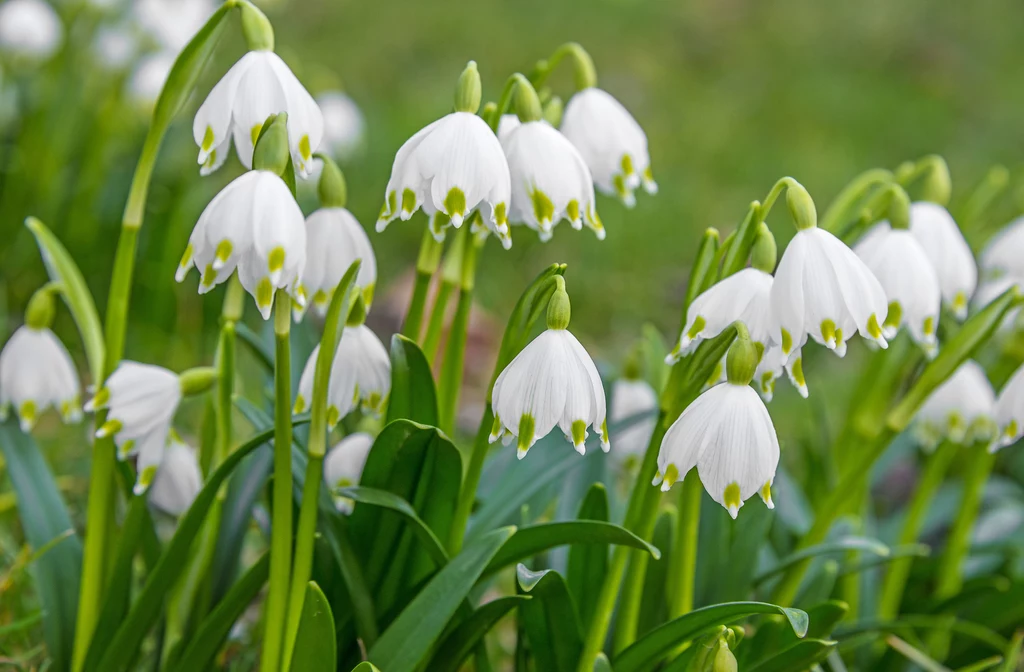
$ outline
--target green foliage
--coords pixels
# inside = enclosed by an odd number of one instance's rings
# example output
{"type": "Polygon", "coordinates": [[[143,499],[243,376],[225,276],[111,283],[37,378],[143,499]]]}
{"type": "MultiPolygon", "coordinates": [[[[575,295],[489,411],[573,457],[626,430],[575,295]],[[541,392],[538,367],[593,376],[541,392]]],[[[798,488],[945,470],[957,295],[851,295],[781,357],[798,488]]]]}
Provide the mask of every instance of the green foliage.
{"type": "Polygon", "coordinates": [[[315,582],[310,581],[307,586],[298,633],[291,662],[291,669],[313,672],[335,672],[337,668],[337,656],[334,619],[329,605],[323,593],[315,582]]]}

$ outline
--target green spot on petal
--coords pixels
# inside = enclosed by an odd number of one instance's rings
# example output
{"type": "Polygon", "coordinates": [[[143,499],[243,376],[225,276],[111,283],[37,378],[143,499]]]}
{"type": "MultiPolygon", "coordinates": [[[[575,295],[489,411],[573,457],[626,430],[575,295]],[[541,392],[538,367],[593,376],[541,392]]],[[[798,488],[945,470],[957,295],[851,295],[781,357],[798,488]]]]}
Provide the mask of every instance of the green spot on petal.
{"type": "Polygon", "coordinates": [[[449,217],[464,216],[466,209],[466,202],[465,195],[462,190],[457,187],[453,187],[445,198],[444,203],[446,213],[449,217]]]}
{"type": "Polygon", "coordinates": [[[635,170],[632,158],[629,154],[623,154],[620,164],[624,175],[629,176],[634,174],[635,170]]]}
{"type": "Polygon", "coordinates": [[[299,149],[300,155],[304,161],[309,161],[311,157],[312,152],[311,151],[310,141],[308,135],[304,135],[300,138],[299,145],[299,149]]]}
{"type": "Polygon", "coordinates": [[[806,383],[803,370],[802,369],[802,357],[796,359],[793,363],[790,369],[793,378],[799,387],[806,387],[806,383]]]}
{"type": "Polygon", "coordinates": [[[135,490],[140,493],[149,487],[155,477],[157,469],[157,465],[148,466],[139,474],[135,490]]]}
{"type": "Polygon", "coordinates": [[[869,318],[868,325],[868,332],[871,337],[875,339],[878,339],[882,337],[882,331],[877,320],[877,316],[873,313],[869,318]]]}
{"type": "Polygon", "coordinates": [[[524,414],[521,418],[518,429],[518,439],[517,446],[520,455],[524,455],[533,443],[535,428],[535,420],[530,414],[524,414]]]}
{"type": "Polygon", "coordinates": [[[261,308],[269,307],[272,303],[274,290],[269,278],[265,277],[258,282],[256,290],[256,297],[257,305],[261,308]]]}
{"type": "Polygon", "coordinates": [[[213,267],[212,263],[207,265],[202,274],[201,280],[200,284],[204,286],[211,286],[215,283],[217,274],[213,267]]]}
{"type": "Polygon", "coordinates": [[[570,200],[566,206],[566,214],[568,218],[572,221],[576,221],[580,219],[580,207],[579,202],[575,199],[570,200]]]}
{"type": "Polygon", "coordinates": [[[202,141],[201,148],[204,151],[210,151],[214,144],[215,140],[214,133],[212,128],[209,124],[205,130],[204,136],[202,141]]]}
{"type": "Polygon", "coordinates": [[[734,508],[738,509],[742,502],[740,487],[738,483],[734,482],[725,487],[724,494],[724,501],[727,508],[734,508]]]}
{"type": "Polygon", "coordinates": [[[304,398],[301,393],[296,395],[295,401],[293,407],[293,414],[299,414],[305,411],[306,407],[306,402],[304,398]]]}
{"type": "Polygon", "coordinates": [[[231,254],[233,249],[233,246],[229,239],[223,239],[217,246],[215,253],[215,258],[223,263],[227,261],[231,254]]]}
{"type": "Polygon", "coordinates": [[[927,336],[931,336],[935,334],[935,320],[933,316],[929,316],[924,319],[923,325],[923,333],[927,336]]]}
{"type": "MultiPolygon", "coordinates": [[[[411,213],[415,211],[417,198],[415,192],[407,187],[402,194],[402,211],[406,213],[411,213]]],[[[396,192],[392,192],[393,195],[396,192]]]]}
{"type": "Polygon", "coordinates": [[[837,333],[836,326],[833,320],[829,319],[821,321],[820,330],[823,340],[826,344],[831,343],[835,345],[837,341],[837,333]]]}
{"type": "Polygon", "coordinates": [[[582,445],[586,438],[586,422],[582,420],[574,420],[571,426],[571,430],[573,443],[576,446],[582,445]]]}
{"type": "MultiPolygon", "coordinates": [[[[897,301],[891,301],[888,306],[887,316],[884,323],[884,326],[894,328],[898,328],[902,321],[902,305],[897,301]]],[[[869,323],[869,334],[870,332],[870,321],[869,323]]]]}
{"type": "Polygon", "coordinates": [[[543,191],[536,189],[531,193],[534,215],[539,225],[551,224],[554,211],[553,203],[543,191]]]}
{"type": "Polygon", "coordinates": [[[33,426],[37,418],[38,410],[36,403],[31,400],[23,402],[19,408],[18,413],[23,427],[29,427],[33,426]]]}
{"type": "Polygon", "coordinates": [[[338,423],[340,419],[340,414],[339,410],[336,406],[332,405],[327,409],[327,416],[326,418],[329,429],[335,427],[338,423]]]}
{"type": "Polygon", "coordinates": [[[667,490],[669,488],[679,479],[679,472],[677,466],[674,464],[669,464],[665,472],[663,479],[663,489],[667,490]]]}
{"type": "Polygon", "coordinates": [[[507,224],[507,206],[503,201],[494,206],[494,217],[497,225],[502,226],[507,224]]]}
{"type": "Polygon", "coordinates": [[[698,315],[690,329],[687,332],[687,338],[692,339],[696,338],[699,335],[706,325],[706,321],[704,317],[700,315],[698,315]]]}
{"type": "Polygon", "coordinates": [[[270,272],[273,273],[279,271],[283,268],[285,260],[285,251],[281,246],[272,249],[268,257],[268,267],[270,272]]]}

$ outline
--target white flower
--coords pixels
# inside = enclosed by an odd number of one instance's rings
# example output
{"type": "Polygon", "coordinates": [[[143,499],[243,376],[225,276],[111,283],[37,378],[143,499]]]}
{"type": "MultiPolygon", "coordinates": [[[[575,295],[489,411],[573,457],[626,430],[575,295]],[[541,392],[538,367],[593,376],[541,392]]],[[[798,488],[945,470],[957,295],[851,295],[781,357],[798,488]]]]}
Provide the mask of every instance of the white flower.
{"type": "MultiPolygon", "coordinates": [[[[327,418],[329,427],[333,428],[341,419],[358,406],[366,412],[373,414],[379,413],[390,391],[391,373],[390,360],[387,350],[372,330],[363,325],[345,327],[332,364],[327,397],[328,407],[327,418]]],[[[298,413],[308,410],[312,401],[315,372],[319,349],[318,345],[309,357],[302,373],[293,412],[298,413]]]]}
{"type": "Polygon", "coordinates": [[[652,177],[646,134],[625,107],[605,91],[591,87],[576,93],[565,108],[561,128],[562,133],[576,146],[592,173],[595,185],[604,193],[618,196],[629,208],[635,204],[634,190],[642,184],[647,193],[657,193],[657,184],[652,177]]]}
{"type": "Polygon", "coordinates": [[[780,345],[774,344],[767,348],[763,353],[755,372],[753,383],[765,402],[771,402],[775,394],[776,381],[786,372],[791,382],[801,396],[806,399],[809,394],[802,368],[802,351],[798,349],[791,353],[787,362],[780,345]]]}
{"type": "Polygon", "coordinates": [[[829,232],[813,226],[799,231],[786,248],[777,269],[770,293],[772,312],[778,326],[783,354],[787,360],[807,341],[807,335],[843,357],[846,350],[846,341],[858,330],[863,337],[872,339],[884,348],[887,344],[881,329],[887,314],[887,299],[879,282],[860,258],[841,241],[829,232]]]}
{"type": "Polygon", "coordinates": [[[356,103],[347,95],[339,91],[333,91],[320,94],[315,99],[322,113],[324,121],[324,129],[322,147],[326,147],[336,159],[342,160],[352,157],[362,146],[365,133],[365,118],[356,103]]]}
{"type": "Polygon", "coordinates": [[[510,220],[524,224],[539,232],[542,240],[550,240],[553,226],[565,217],[575,229],[580,230],[584,223],[596,232],[599,239],[605,238],[605,230],[596,212],[593,182],[590,171],[577,149],[557,130],[544,120],[523,122],[500,139],[508,162],[512,188],[510,220]]]}
{"type": "Polygon", "coordinates": [[[609,417],[612,424],[627,420],[643,413],[650,413],[651,417],[638,420],[615,434],[616,452],[621,458],[642,458],[652,435],[657,421],[657,410],[659,406],[657,395],[653,388],[644,380],[620,378],[612,384],[609,417]]]}
{"type": "Polygon", "coordinates": [[[579,453],[584,454],[588,426],[601,435],[601,448],[607,453],[610,447],[607,427],[605,394],[599,374],[590,356],[576,338],[568,330],[548,328],[523,349],[501,373],[495,381],[492,394],[494,419],[490,440],[518,437],[518,456],[521,460],[536,440],[545,436],[557,425],[579,453]]]}
{"type": "Polygon", "coordinates": [[[57,14],[50,5],[42,0],[6,0],[0,7],[0,49],[11,54],[36,59],[47,59],[59,49],[64,39],[64,28],[57,14]]]}
{"type": "Polygon", "coordinates": [[[155,104],[169,75],[175,61],[174,54],[167,52],[160,52],[145,57],[141,60],[132,74],[128,83],[128,91],[131,98],[139,107],[150,108],[155,104]]]}
{"type": "Polygon", "coordinates": [[[9,405],[19,416],[22,430],[26,433],[31,430],[40,414],[50,407],[58,409],[66,423],[76,421],[82,416],[79,406],[80,383],[73,361],[64,346],[49,328],[33,328],[26,325],[18,328],[0,352],[0,414],[6,416],[9,405]]]}
{"type": "Polygon", "coordinates": [[[932,263],[938,277],[943,301],[958,319],[966,318],[968,303],[976,288],[978,276],[976,263],[970,248],[955,221],[944,207],[929,202],[915,202],[910,207],[910,231],[919,242],[932,263]]]}
{"type": "Polygon", "coordinates": [[[503,114],[499,121],[497,132],[497,135],[499,140],[503,146],[511,132],[520,126],[521,122],[517,114],[503,114]]]}
{"type": "Polygon", "coordinates": [[[213,13],[217,9],[213,0],[136,0],[133,5],[133,14],[138,23],[162,48],[177,53],[188,43],[213,13]]]}
{"type": "Polygon", "coordinates": [[[915,434],[924,447],[932,447],[944,438],[956,443],[965,444],[980,440],[988,440],[993,435],[995,426],[995,394],[982,368],[975,361],[967,360],[950,377],[931,394],[915,415],[915,434]]]}
{"type": "Polygon", "coordinates": [[[772,275],[754,268],[746,268],[717,283],[695,298],[687,310],[687,320],[677,345],[666,359],[667,363],[677,362],[680,357],[696,348],[702,340],[716,337],[735,321],[741,321],[747,326],[752,340],[762,344],[765,348],[780,339],[777,326],[772,319],[771,303],[772,275]]]}
{"type": "MultiPolygon", "coordinates": [[[[474,209],[479,209],[487,228],[497,235],[506,249],[511,246],[508,223],[508,210],[511,193],[509,168],[500,143],[490,128],[480,117],[468,112],[452,112],[417,132],[397,152],[385,195],[386,201],[376,224],[377,231],[381,233],[395,217],[407,221],[420,207],[433,221],[437,212],[449,218],[457,229],[474,209]]],[[[443,240],[445,223],[431,222],[431,229],[438,240],[443,240]]]]}
{"type": "Polygon", "coordinates": [[[194,450],[180,439],[172,429],[169,443],[155,471],[155,476],[149,489],[149,501],[157,508],[173,516],[181,516],[188,510],[203,485],[202,474],[194,450]]]}
{"type": "Polygon", "coordinates": [[[93,47],[100,62],[106,67],[113,70],[120,70],[128,66],[135,57],[138,47],[138,41],[133,33],[124,26],[107,26],[98,29],[93,43],[93,47]]]}
{"type": "Polygon", "coordinates": [[[208,205],[197,222],[176,273],[175,279],[180,283],[193,265],[201,272],[199,294],[205,293],[226,280],[237,267],[242,286],[253,296],[264,319],[269,319],[275,288],[286,288],[300,306],[305,304],[305,298],[297,289],[306,259],[306,228],[302,213],[287,185],[279,176],[269,171],[255,170],[244,174],[227,185],[208,205]]]}
{"type": "Polygon", "coordinates": [[[995,420],[999,432],[996,439],[990,446],[991,451],[1011,444],[1018,440],[1024,432],[1024,366],[1020,366],[1000,392],[996,405],[995,420]]]}
{"type": "Polygon", "coordinates": [[[662,442],[658,460],[658,472],[654,484],[666,491],[696,465],[701,482],[714,500],[726,508],[734,519],[746,499],[758,492],[769,508],[774,508],[770,492],[780,455],[778,440],[771,418],[763,402],[749,385],[726,382],[709,389],[688,406],[668,430],[662,442]]]}
{"type": "Polygon", "coordinates": [[[889,301],[888,314],[882,329],[885,338],[890,339],[895,336],[899,327],[904,326],[908,329],[913,339],[928,352],[934,354],[937,350],[936,330],[939,318],[941,298],[939,279],[927,254],[910,230],[893,230],[888,222],[881,222],[868,233],[866,239],[853,248],[878,280],[889,301]]]}
{"type": "Polygon", "coordinates": [[[238,157],[246,168],[251,168],[255,142],[266,119],[273,114],[287,112],[287,128],[291,155],[297,175],[308,177],[313,170],[312,155],[320,145],[324,130],[324,119],[319,107],[281,58],[271,51],[261,50],[246,53],[214,87],[196,114],[193,125],[193,138],[200,148],[198,159],[203,176],[213,172],[224,163],[232,137],[238,157]]]}
{"type": "MultiPolygon", "coordinates": [[[[347,209],[339,207],[318,209],[306,219],[306,259],[299,290],[303,296],[309,297],[320,316],[325,313],[334,290],[342,277],[354,261],[360,258],[361,264],[356,279],[356,285],[362,289],[367,303],[371,302],[377,276],[375,255],[369,239],[361,225],[347,209]]],[[[296,314],[301,317],[301,307],[296,314]]]]}
{"type": "MultiPolygon", "coordinates": [[[[978,287],[972,299],[972,303],[977,310],[983,308],[1012,287],[1016,287],[1024,292],[1024,281],[1017,276],[1004,275],[996,278],[982,281],[978,287]]],[[[1020,314],[1020,308],[1013,308],[1007,312],[999,327],[1000,332],[1012,330],[1020,314]]]]}
{"type": "Polygon", "coordinates": [[[1007,275],[1017,277],[1024,277],[1024,216],[1015,219],[1007,225],[987,243],[980,257],[982,269],[992,277],[1007,275]]]}
{"type": "MultiPolygon", "coordinates": [[[[374,440],[370,434],[358,432],[347,436],[328,452],[324,460],[323,470],[325,482],[332,492],[338,489],[358,484],[370,450],[374,440]]],[[[334,495],[334,501],[337,509],[346,514],[351,513],[354,503],[351,499],[334,495]]]]}

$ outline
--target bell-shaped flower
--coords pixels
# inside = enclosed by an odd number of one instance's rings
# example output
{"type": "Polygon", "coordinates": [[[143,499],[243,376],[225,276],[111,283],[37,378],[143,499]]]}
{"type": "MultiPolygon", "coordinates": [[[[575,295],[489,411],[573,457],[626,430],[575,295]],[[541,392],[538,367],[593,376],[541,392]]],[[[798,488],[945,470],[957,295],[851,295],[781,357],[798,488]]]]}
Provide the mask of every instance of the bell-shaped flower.
{"type": "MultiPolygon", "coordinates": [[[[389,353],[377,336],[364,324],[345,326],[332,364],[327,397],[327,419],[329,427],[333,428],[340,420],[357,407],[370,414],[379,414],[390,392],[391,372],[389,353]]],[[[319,353],[318,345],[309,357],[301,375],[298,392],[294,405],[294,413],[308,411],[312,402],[316,363],[319,353]]]]}
{"type": "Polygon", "coordinates": [[[320,108],[280,57],[268,50],[256,50],[244,55],[215,86],[197,112],[193,126],[194,140],[200,148],[198,159],[203,176],[223,165],[232,138],[240,160],[246,168],[251,168],[255,142],[267,118],[272,114],[287,113],[287,131],[291,156],[298,176],[308,177],[313,169],[312,155],[320,145],[324,131],[324,120],[320,108]]]}
{"type": "Polygon", "coordinates": [[[689,405],[667,431],[662,442],[658,459],[658,471],[653,483],[666,491],[696,466],[699,478],[710,496],[725,508],[734,519],[747,499],[758,492],[769,508],[774,508],[770,492],[780,456],[779,444],[773,423],[763,401],[749,385],[756,368],[757,354],[755,345],[742,332],[728,354],[728,381],[710,388],[689,405]]]}
{"type": "Polygon", "coordinates": [[[609,418],[613,426],[617,423],[632,420],[630,424],[615,433],[616,454],[624,460],[641,460],[656,426],[659,403],[656,392],[646,380],[633,378],[619,378],[612,385],[609,412],[609,418]],[[639,418],[643,414],[650,416],[639,418]]]}
{"type": "Polygon", "coordinates": [[[766,403],[771,402],[774,397],[777,380],[785,373],[800,395],[806,399],[809,394],[802,368],[802,353],[800,349],[795,350],[787,360],[783,354],[780,345],[774,344],[764,351],[755,371],[753,382],[755,387],[766,403]]]}
{"type": "MultiPolygon", "coordinates": [[[[1004,275],[991,279],[983,280],[979,285],[972,299],[972,305],[977,309],[983,308],[1012,287],[1016,287],[1024,292],[1024,280],[1016,276],[1004,275]]],[[[1021,308],[1011,308],[1006,314],[999,326],[1000,331],[1008,331],[1012,330],[1020,315],[1021,308]]]]}
{"type": "Polygon", "coordinates": [[[66,348],[49,328],[25,325],[16,330],[0,353],[0,413],[5,417],[10,406],[18,414],[22,430],[26,432],[30,431],[41,413],[52,406],[59,411],[65,422],[77,421],[82,415],[79,404],[80,384],[74,364],[66,348]]]}
{"type": "MultiPolygon", "coordinates": [[[[148,492],[150,503],[160,510],[172,516],[179,517],[187,511],[203,486],[203,477],[194,450],[182,440],[172,429],[169,442],[161,460],[155,468],[155,474],[148,492]]],[[[142,466],[140,456],[140,471],[142,466]]]]}
{"type": "Polygon", "coordinates": [[[777,269],[770,293],[772,314],[778,326],[783,355],[787,361],[806,341],[808,336],[841,356],[845,354],[847,341],[856,331],[884,347],[888,347],[881,328],[887,316],[887,298],[879,282],[871,271],[855,253],[834,235],[815,226],[799,230],[786,248],[777,269]]]}
{"type": "Polygon", "coordinates": [[[579,454],[584,454],[589,425],[600,437],[602,450],[608,452],[610,448],[606,415],[606,401],[602,382],[591,357],[575,337],[567,330],[570,312],[569,300],[561,276],[555,276],[558,287],[548,304],[547,329],[525,347],[499,375],[494,384],[492,394],[494,417],[490,441],[517,439],[518,457],[522,459],[535,442],[552,431],[556,424],[579,454]]]}
{"type": "Polygon", "coordinates": [[[339,91],[331,91],[317,95],[316,102],[322,112],[324,123],[323,138],[321,148],[327,151],[336,159],[343,160],[351,158],[362,149],[365,138],[366,124],[364,116],[357,104],[348,95],[339,91]]]}
{"type": "Polygon", "coordinates": [[[521,122],[517,114],[503,114],[499,121],[497,135],[500,142],[504,146],[511,132],[520,126],[521,122]]]}
{"type": "MultiPolygon", "coordinates": [[[[361,263],[356,279],[356,284],[362,291],[367,304],[371,303],[377,277],[376,259],[370,240],[361,225],[350,211],[342,207],[325,207],[314,212],[306,220],[306,257],[298,294],[309,298],[319,315],[324,315],[334,290],[349,267],[358,259],[361,263]]],[[[301,317],[303,310],[297,307],[296,314],[301,317]]]]}
{"type": "Polygon", "coordinates": [[[338,510],[346,514],[351,513],[354,503],[351,499],[333,494],[338,489],[358,484],[370,450],[374,441],[373,437],[368,433],[357,432],[347,436],[328,452],[324,459],[323,470],[325,483],[332,492],[335,505],[338,510]]]}
{"type": "Polygon", "coordinates": [[[297,291],[306,256],[306,228],[302,213],[287,185],[279,176],[269,171],[255,170],[244,174],[227,185],[208,205],[197,222],[176,273],[176,281],[181,282],[191,267],[195,266],[201,273],[199,291],[202,295],[227,279],[237,267],[241,284],[253,296],[264,319],[269,319],[275,289],[286,288],[300,306],[306,303],[304,294],[297,291]]]}
{"type": "Polygon", "coordinates": [[[42,60],[50,57],[59,49],[64,39],[64,28],[57,14],[49,4],[42,0],[8,0],[0,5],[0,50],[17,57],[42,60]]]}
{"type": "Polygon", "coordinates": [[[901,326],[905,326],[915,341],[932,355],[937,351],[936,331],[940,313],[941,293],[938,276],[927,254],[913,234],[905,229],[893,229],[887,221],[875,226],[869,233],[867,238],[853,249],[876,277],[889,301],[887,316],[882,327],[884,337],[891,340],[901,326]]]}
{"type": "Polygon", "coordinates": [[[958,320],[967,316],[968,303],[977,287],[978,271],[974,257],[962,233],[950,213],[940,205],[928,202],[914,202],[910,209],[910,230],[925,252],[937,274],[943,301],[958,320]]]}
{"type": "Polygon", "coordinates": [[[594,187],[590,171],[577,149],[557,130],[543,119],[519,124],[500,141],[506,156],[511,177],[512,190],[510,220],[515,223],[522,223],[539,232],[542,241],[550,240],[553,226],[564,218],[578,231],[584,223],[596,233],[599,239],[604,239],[605,231],[595,209],[594,187]]]}
{"type": "Polygon", "coordinates": [[[1000,392],[996,403],[995,418],[998,434],[990,446],[990,450],[993,451],[1016,442],[1024,433],[1024,366],[1020,366],[1011,377],[1000,392]]]}
{"type": "Polygon", "coordinates": [[[915,415],[915,435],[923,447],[932,448],[944,439],[960,444],[968,444],[978,441],[988,441],[993,437],[996,427],[996,397],[984,371],[976,362],[968,359],[944,383],[934,390],[915,415]]]}
{"type": "Polygon", "coordinates": [[[1024,216],[1015,219],[1007,225],[988,242],[981,254],[980,259],[981,267],[988,277],[995,278],[1005,276],[1024,278],[1024,216]]]}
{"type": "Polygon", "coordinates": [[[608,93],[594,86],[575,93],[565,108],[560,130],[578,150],[592,173],[595,186],[604,193],[617,196],[629,208],[635,204],[634,192],[641,184],[648,193],[657,193],[657,186],[651,171],[647,137],[641,127],[623,105],[608,93]]]}

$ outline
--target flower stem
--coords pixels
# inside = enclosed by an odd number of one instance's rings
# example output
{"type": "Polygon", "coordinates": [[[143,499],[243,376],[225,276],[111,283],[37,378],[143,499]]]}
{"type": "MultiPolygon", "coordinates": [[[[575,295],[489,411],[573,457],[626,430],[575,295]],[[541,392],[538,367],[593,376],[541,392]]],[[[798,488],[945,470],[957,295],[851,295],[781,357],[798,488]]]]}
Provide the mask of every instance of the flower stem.
{"type": "Polygon", "coordinates": [[[275,417],[273,494],[271,528],[271,548],[269,588],[265,609],[265,630],[261,661],[261,666],[268,670],[280,668],[282,644],[287,613],[287,598],[291,573],[292,527],[292,484],[291,461],[292,428],[291,417],[290,333],[291,299],[284,290],[277,290],[274,321],[276,342],[275,363],[275,417]]]}
{"type": "MultiPolygon", "coordinates": [[[[958,449],[958,445],[945,440],[928,459],[926,466],[916,486],[913,497],[910,501],[898,541],[899,545],[907,545],[916,541],[927,512],[934,497],[943,480],[958,449]]],[[[913,557],[895,559],[890,565],[883,584],[878,611],[878,618],[883,621],[893,621],[898,614],[907,579],[913,562],[913,557]]]]}
{"type": "Polygon", "coordinates": [[[450,435],[453,433],[465,361],[465,352],[475,283],[476,263],[479,249],[482,245],[469,230],[469,224],[467,221],[455,243],[463,245],[462,260],[462,269],[459,296],[456,311],[449,333],[439,385],[438,394],[439,419],[440,429],[450,435]]]}
{"type": "Polygon", "coordinates": [[[447,304],[457,284],[443,278],[435,296],[431,315],[423,341],[422,350],[429,364],[433,364],[436,360],[439,353],[440,341],[444,325],[444,319],[447,312],[447,304]]]}
{"type": "Polygon", "coordinates": [[[696,471],[692,468],[685,478],[679,497],[679,511],[676,544],[670,560],[669,576],[673,577],[675,592],[669,595],[669,618],[673,619],[692,611],[694,602],[694,588],[702,491],[702,486],[696,471]]]}
{"type": "Polygon", "coordinates": [[[494,418],[492,404],[488,402],[474,441],[468,466],[464,477],[451,527],[448,549],[449,554],[452,558],[460,551],[482,472],[483,466],[489,450],[489,436],[494,418]]]}
{"type": "Polygon", "coordinates": [[[970,536],[981,505],[985,485],[994,465],[996,455],[987,451],[984,446],[975,446],[970,457],[968,469],[964,476],[963,491],[957,515],[946,542],[946,546],[939,564],[935,596],[938,601],[950,598],[959,592],[963,584],[962,567],[970,547],[970,536]]]}
{"type": "Polygon", "coordinates": [[[436,241],[428,228],[424,230],[417,262],[415,283],[411,300],[402,328],[402,334],[418,343],[429,287],[433,276],[439,266],[442,244],[436,241]]]}
{"type": "MultiPolygon", "coordinates": [[[[647,566],[650,556],[646,551],[633,550],[629,559],[629,568],[620,598],[613,645],[615,654],[620,652],[633,643],[636,638],[647,566]]],[[[638,520],[636,534],[644,539],[649,539],[653,533],[662,494],[659,489],[648,484],[643,493],[643,504],[638,520]]]]}
{"type": "Polygon", "coordinates": [[[559,46],[549,59],[537,63],[529,78],[534,87],[539,88],[567,55],[572,57],[575,70],[575,82],[577,90],[593,87],[597,82],[596,72],[591,58],[587,51],[579,44],[575,42],[568,42],[559,46]]]}
{"type": "Polygon", "coordinates": [[[323,477],[324,446],[321,445],[319,451],[314,452],[312,445],[315,435],[319,444],[326,444],[326,427],[314,435],[312,426],[310,432],[310,447],[297,529],[294,568],[289,595],[285,637],[284,652],[281,668],[284,672],[289,670],[300,623],[307,586],[312,570],[313,554],[317,517],[320,484],[323,477]]]}

